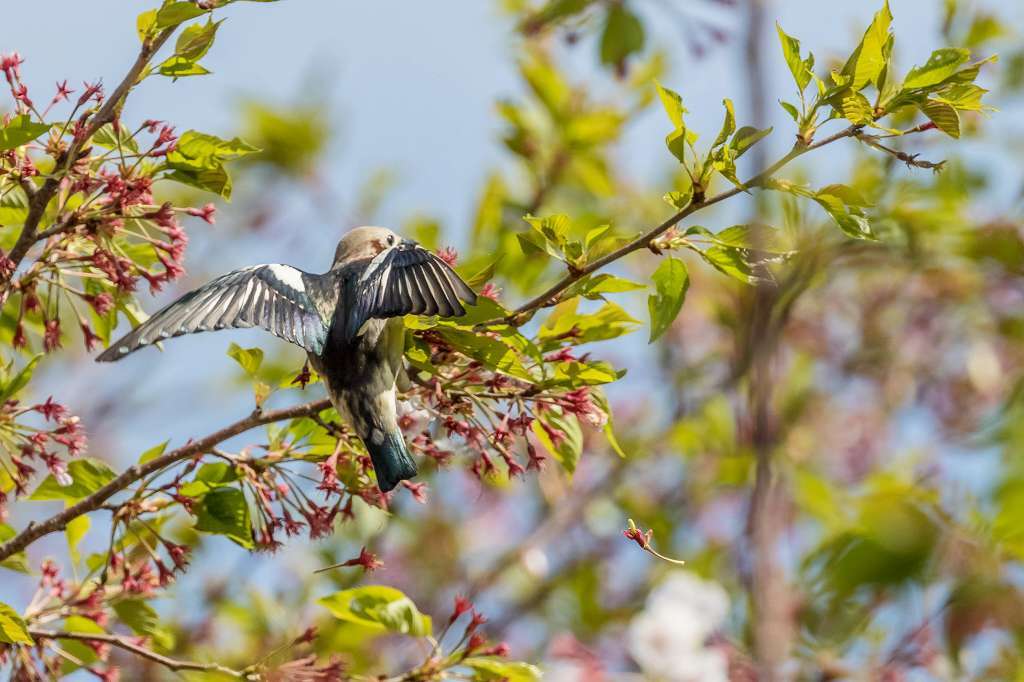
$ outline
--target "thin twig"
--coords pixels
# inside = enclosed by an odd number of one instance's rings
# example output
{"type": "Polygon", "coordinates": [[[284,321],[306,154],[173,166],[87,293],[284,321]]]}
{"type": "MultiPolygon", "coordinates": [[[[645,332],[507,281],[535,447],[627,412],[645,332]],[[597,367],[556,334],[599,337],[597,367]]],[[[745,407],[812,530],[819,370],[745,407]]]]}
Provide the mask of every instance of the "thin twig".
{"type": "Polygon", "coordinates": [[[37,239],[38,226],[50,201],[59,189],[61,178],[66,167],[75,162],[85,143],[103,126],[113,121],[117,116],[127,94],[136,83],[152,57],[175,31],[175,27],[170,27],[144,41],[136,60],[123,79],[89,122],[82,134],[75,136],[68,148],[58,159],[53,172],[38,189],[24,188],[30,199],[27,214],[20,235],[8,255],[10,268],[8,274],[0,274],[0,284],[4,287],[0,293],[0,304],[4,303],[10,291],[9,284],[17,268],[37,239]]]}
{"type": "Polygon", "coordinates": [[[48,519],[39,523],[30,522],[19,534],[0,547],[0,562],[21,551],[43,536],[64,530],[69,522],[81,515],[100,509],[107,500],[137,481],[182,460],[206,453],[222,442],[257,426],[289,419],[310,416],[330,407],[330,400],[324,399],[266,412],[259,410],[199,440],[191,442],[145,463],[133,465],[95,492],[48,519]]]}
{"type": "Polygon", "coordinates": [[[34,628],[29,628],[29,633],[34,637],[42,639],[55,640],[61,639],[91,642],[102,642],[123,649],[141,657],[159,664],[173,671],[193,671],[216,672],[232,676],[241,679],[257,679],[254,674],[237,670],[215,663],[205,663],[175,659],[163,655],[134,643],[129,638],[110,634],[47,630],[34,628]]]}
{"type": "Polygon", "coordinates": [[[777,172],[790,162],[806,153],[845,138],[854,137],[862,129],[862,125],[852,125],[845,129],[810,145],[806,145],[798,141],[787,154],[751,178],[745,183],[711,197],[696,200],[655,227],[616,250],[565,275],[545,291],[524,303],[507,316],[479,323],[478,328],[502,324],[521,324],[530,313],[552,303],[557,296],[576,282],[633,252],[650,247],[656,238],[692,214],[753,188],[760,187],[777,172]]]}

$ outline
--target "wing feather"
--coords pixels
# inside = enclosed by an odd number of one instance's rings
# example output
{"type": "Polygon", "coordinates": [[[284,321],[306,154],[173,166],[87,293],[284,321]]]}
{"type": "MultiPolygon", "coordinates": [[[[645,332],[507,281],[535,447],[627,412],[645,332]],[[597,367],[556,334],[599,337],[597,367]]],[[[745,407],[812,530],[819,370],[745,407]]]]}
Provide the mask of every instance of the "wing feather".
{"type": "Polygon", "coordinates": [[[250,267],[231,272],[185,295],[156,313],[97,357],[97,361],[115,361],[144,346],[183,334],[231,328],[261,327],[285,340],[300,346],[313,353],[320,353],[326,340],[328,325],[318,310],[333,308],[337,301],[337,289],[333,275],[311,275],[289,266],[275,264],[250,267]],[[307,290],[307,282],[318,297],[335,297],[330,301],[316,301],[307,290]],[[331,282],[319,282],[326,278],[331,278],[331,282]]]}
{"type": "Polygon", "coordinates": [[[437,315],[456,317],[466,314],[462,303],[476,304],[476,294],[447,264],[435,255],[415,244],[404,243],[384,251],[362,265],[358,273],[349,272],[351,287],[345,297],[343,323],[339,328],[345,341],[354,338],[367,320],[374,318],[382,319],[410,314],[437,315]]]}

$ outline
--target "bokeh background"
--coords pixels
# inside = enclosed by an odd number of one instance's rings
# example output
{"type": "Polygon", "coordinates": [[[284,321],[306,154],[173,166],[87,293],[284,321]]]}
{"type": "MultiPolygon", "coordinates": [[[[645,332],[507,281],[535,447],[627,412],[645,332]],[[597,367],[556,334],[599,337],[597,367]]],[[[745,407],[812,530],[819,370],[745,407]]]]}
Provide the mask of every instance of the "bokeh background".
{"type": "MultiPolygon", "coordinates": [[[[804,157],[784,175],[821,185],[847,181],[874,198],[884,238],[880,247],[849,246],[822,226],[822,216],[767,197],[741,196],[700,218],[713,231],[754,217],[785,222],[801,236],[802,254],[778,276],[790,298],[769,327],[770,339],[748,339],[752,291],[695,262],[684,312],[661,342],[647,346],[645,331],[592,347],[593,353],[629,371],[607,390],[627,459],[620,460],[595,438],[571,482],[555,467],[521,481],[482,484],[460,465],[430,476],[426,506],[400,495],[392,516],[367,508],[321,543],[292,541],[274,555],[253,556],[222,538],[206,539],[189,572],[156,607],[179,627],[178,650],[237,661],[302,628],[314,612],[313,597],[362,580],[399,586],[427,612],[443,617],[455,593],[470,593],[517,658],[542,663],[552,680],[621,679],[710,680],[751,675],[749,502],[755,462],[744,385],[748,349],[766,341],[776,353],[771,432],[784,490],[775,504],[781,530],[774,551],[786,585],[787,674],[805,679],[894,675],[890,679],[1019,679],[1022,668],[1024,521],[1018,385],[1024,360],[1024,234],[1021,230],[1024,138],[1024,6],[1015,3],[893,0],[896,63],[905,70],[947,43],[1002,57],[981,79],[999,112],[971,121],[959,142],[935,134],[908,142],[908,150],[949,162],[942,175],[907,167],[849,142],[804,157]],[[371,545],[386,567],[366,579],[347,573],[313,577],[313,569],[356,553],[371,545]],[[653,531],[659,550],[688,561],[686,571],[658,562],[621,537],[628,516],[653,531]]],[[[488,178],[499,177],[524,207],[536,193],[529,171],[501,140],[508,127],[495,105],[532,100],[516,64],[531,50],[543,51],[581,93],[629,113],[625,126],[602,147],[608,179],[565,178],[546,191],[533,212],[602,215],[627,229],[642,230],[669,214],[659,197],[674,185],[675,164],[664,149],[665,115],[651,98],[653,74],[685,97],[691,126],[709,137],[719,128],[722,98],[733,98],[741,124],[758,115],[776,130],[750,164],[782,155],[792,144],[792,123],[775,100],[790,97],[791,82],[775,36],[775,20],[826,64],[844,57],[878,8],[875,3],[777,0],[752,11],[745,0],[631,0],[644,25],[646,47],[619,73],[598,59],[600,16],[531,35],[519,30],[529,8],[519,2],[290,2],[232,9],[206,64],[214,76],[143,84],[128,101],[125,118],[162,117],[176,126],[244,137],[267,152],[237,168],[234,200],[219,207],[217,225],[192,229],[187,276],[144,306],[149,310],[219,273],[252,263],[282,261],[313,271],[326,269],[339,235],[358,224],[382,224],[480,260],[508,243],[482,228],[479,207],[488,178]]],[[[248,381],[224,353],[229,342],[262,347],[285,374],[302,366],[300,353],[257,332],[238,331],[178,339],[163,353],[141,352],[115,365],[94,365],[84,352],[42,373],[36,390],[58,394],[87,425],[91,455],[123,465],[157,442],[204,434],[249,410],[248,381]]],[[[24,78],[35,83],[118,78],[137,43],[129,2],[17,3],[3,9],[0,47],[25,55],[24,78]]],[[[386,673],[421,654],[396,640],[353,663],[386,673]]],[[[503,303],[515,305],[539,290],[498,270],[503,303]]],[[[640,254],[614,269],[641,282],[657,261],[640,254]]],[[[32,582],[4,575],[0,600],[16,604],[32,582]]],[[[646,294],[619,296],[636,318],[646,320],[646,294]]],[[[33,557],[64,551],[58,536],[33,547],[33,557]]],[[[513,217],[490,229],[522,230],[513,217]]]]}

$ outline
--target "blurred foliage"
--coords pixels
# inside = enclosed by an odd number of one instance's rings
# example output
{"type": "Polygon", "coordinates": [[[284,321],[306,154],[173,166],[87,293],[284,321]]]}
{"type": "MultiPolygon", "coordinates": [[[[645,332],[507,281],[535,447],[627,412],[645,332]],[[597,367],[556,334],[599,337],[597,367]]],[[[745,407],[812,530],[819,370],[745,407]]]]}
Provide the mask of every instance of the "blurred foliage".
{"type": "MultiPolygon", "coordinates": [[[[330,409],[268,425],[252,446],[185,460],[126,492],[109,523],[81,515],[65,529],[69,559],[39,564],[33,550],[6,557],[0,567],[40,586],[34,598],[0,608],[2,663],[55,676],[85,667],[102,676],[115,663],[126,680],[171,678],[159,661],[89,644],[87,633],[141,636],[152,651],[199,665],[189,679],[220,679],[234,670],[275,679],[369,679],[411,671],[405,679],[532,680],[546,667],[551,679],[608,679],[625,669],[664,679],[771,679],[758,628],[767,610],[755,587],[759,564],[777,568],[785,621],[779,632],[786,675],[808,679],[1018,679],[1024,674],[1021,561],[1024,557],[1024,383],[1024,249],[1019,196],[1008,203],[993,157],[1012,161],[1021,131],[989,124],[990,103],[1017,112],[1024,79],[1020,31],[996,13],[945,0],[934,42],[944,44],[922,65],[898,69],[889,6],[881,7],[848,58],[826,69],[801,41],[776,25],[780,56],[796,90],[771,95],[793,122],[775,131],[724,101],[721,128],[698,132],[687,111],[720,106],[690,99],[640,0],[504,0],[523,93],[496,103],[507,164],[485,172],[457,268],[483,296],[465,319],[407,318],[406,358],[414,380],[402,425],[429,472],[390,499],[377,493],[359,446],[330,409]],[[664,110],[666,173],[647,187],[622,163],[624,133],[652,107],[664,110]],[[686,561],[695,578],[662,609],[680,576],[620,537],[629,517],[643,530],[626,536],[686,561]],[[796,141],[779,163],[743,176],[769,134],[796,141]],[[753,541],[759,508],[781,529],[767,553],[753,541]],[[752,195],[744,223],[714,213],[713,206],[752,195]],[[230,542],[246,550],[285,548],[269,559],[245,552],[238,566],[223,565],[230,542]],[[766,508],[754,503],[768,461],[775,498],[766,508]],[[680,654],[708,662],[701,678],[672,667],[680,654]],[[293,536],[292,521],[334,539],[313,546],[293,536]],[[581,49],[597,67],[584,75],[569,67],[581,49]],[[36,655],[25,646],[41,628],[81,637],[37,636],[36,655]],[[79,549],[103,533],[111,540],[99,553],[79,549]],[[816,181],[825,168],[842,183],[816,181]]],[[[140,293],[117,279],[166,283],[175,270],[156,241],[176,239],[157,199],[92,204],[89,184],[44,212],[40,229],[61,225],[7,281],[0,334],[8,343],[0,373],[0,488],[20,510],[41,499],[73,503],[94,494],[118,475],[111,463],[79,454],[76,419],[33,392],[32,373],[53,362],[64,337],[52,320],[76,319],[88,345],[108,343],[119,319],[142,320],[140,293]],[[49,470],[41,481],[17,466],[30,461],[49,470]]],[[[165,148],[157,127],[106,126],[94,131],[85,175],[171,180],[271,212],[266,199],[316,193],[333,131],[322,104],[271,105],[247,99],[239,109],[241,138],[229,140],[189,130],[165,148]],[[147,159],[125,174],[125,151],[147,159]]],[[[15,113],[0,130],[0,247],[11,254],[32,201],[22,182],[42,188],[74,139],[26,104],[11,76],[15,113]]],[[[198,76],[221,24],[206,15],[221,3],[168,2],[138,18],[140,41],[183,26],[148,76],[198,76]]],[[[315,376],[298,376],[291,357],[233,344],[227,349],[258,409],[272,400],[293,403],[315,376]]],[[[457,239],[454,227],[416,213],[400,231],[435,249],[457,239]]],[[[365,216],[387,202],[392,183],[384,171],[368,181],[357,213],[365,216]]],[[[170,451],[165,442],[139,456],[142,465],[170,451]]],[[[179,206],[174,211],[209,220],[213,211],[179,206]]],[[[722,3],[736,26],[745,7],[722,3]]],[[[20,532],[8,518],[0,542],[20,532]]]]}

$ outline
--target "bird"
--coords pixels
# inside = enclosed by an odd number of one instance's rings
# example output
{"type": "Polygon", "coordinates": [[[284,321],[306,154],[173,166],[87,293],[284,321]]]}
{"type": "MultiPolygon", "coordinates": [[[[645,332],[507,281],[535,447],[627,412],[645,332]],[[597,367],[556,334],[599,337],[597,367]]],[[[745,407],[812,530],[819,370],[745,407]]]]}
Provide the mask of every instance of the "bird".
{"type": "Polygon", "coordinates": [[[404,314],[458,317],[467,314],[463,304],[476,305],[477,295],[445,261],[416,242],[383,227],[365,226],[349,230],[338,243],[330,270],[314,275],[289,265],[274,263],[247,267],[227,273],[175,300],[111,345],[95,359],[99,362],[116,361],[139,349],[180,335],[232,328],[260,327],[306,350],[310,364],[322,378],[333,406],[361,439],[371,459],[380,491],[387,492],[418,473],[397,422],[396,387],[405,391],[409,383],[404,367],[404,314]]]}

